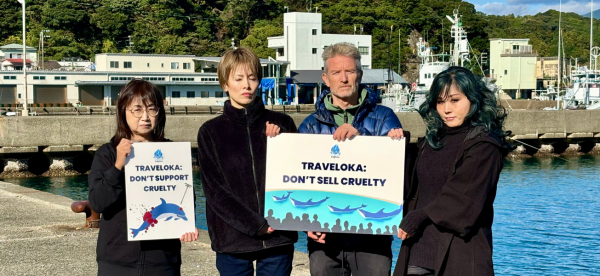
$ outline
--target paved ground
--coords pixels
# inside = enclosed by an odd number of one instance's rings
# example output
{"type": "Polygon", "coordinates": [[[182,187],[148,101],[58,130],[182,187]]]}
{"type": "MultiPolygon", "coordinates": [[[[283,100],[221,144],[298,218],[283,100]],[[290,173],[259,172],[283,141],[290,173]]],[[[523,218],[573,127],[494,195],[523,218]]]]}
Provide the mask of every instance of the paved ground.
{"type": "MultiPolygon", "coordinates": [[[[96,275],[95,247],[98,229],[81,228],[85,223],[85,214],[74,214],[70,208],[72,200],[68,198],[15,185],[10,183],[0,182],[0,275],[96,275]]],[[[182,254],[183,258],[182,275],[218,275],[215,266],[215,254],[210,248],[210,242],[206,231],[201,231],[199,239],[194,243],[183,243],[182,254]]],[[[294,269],[292,275],[309,275],[307,254],[296,252],[294,260],[294,269]]]]}

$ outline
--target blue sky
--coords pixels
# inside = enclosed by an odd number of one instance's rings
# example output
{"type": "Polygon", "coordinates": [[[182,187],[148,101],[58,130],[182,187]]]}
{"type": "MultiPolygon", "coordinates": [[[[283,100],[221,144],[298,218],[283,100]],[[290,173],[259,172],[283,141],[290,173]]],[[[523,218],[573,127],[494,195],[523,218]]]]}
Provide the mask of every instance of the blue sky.
{"type": "MultiPolygon", "coordinates": [[[[475,5],[476,9],[487,14],[502,15],[510,14],[519,15],[532,15],[552,9],[559,10],[559,0],[464,0],[475,5]]],[[[579,14],[590,13],[591,4],[591,0],[562,0],[562,10],[565,12],[573,12],[579,14]]],[[[594,10],[600,9],[600,0],[596,0],[594,4],[594,10]]]]}

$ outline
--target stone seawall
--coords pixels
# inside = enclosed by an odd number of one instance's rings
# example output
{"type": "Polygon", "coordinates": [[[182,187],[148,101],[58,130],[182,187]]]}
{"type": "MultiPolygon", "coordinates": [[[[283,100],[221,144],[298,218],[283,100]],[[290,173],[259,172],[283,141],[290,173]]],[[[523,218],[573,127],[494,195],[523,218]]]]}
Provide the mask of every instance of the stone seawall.
{"type": "MultiPolygon", "coordinates": [[[[99,116],[0,117],[0,177],[28,177],[36,175],[44,175],[51,176],[80,174],[89,171],[94,152],[112,137],[116,128],[115,116],[99,116]]],[[[565,110],[557,111],[515,110],[510,112],[505,124],[505,129],[512,131],[511,138],[518,148],[511,155],[515,157],[591,154],[600,153],[600,110],[565,110]]],[[[190,141],[193,148],[197,148],[196,139],[198,130],[202,124],[218,115],[169,115],[167,118],[166,137],[174,141],[190,141]]],[[[396,113],[406,130],[412,134],[411,144],[425,135],[425,125],[417,112],[396,113]]],[[[298,126],[307,117],[308,113],[297,113],[297,109],[292,111],[296,113],[288,113],[298,126]]]]}

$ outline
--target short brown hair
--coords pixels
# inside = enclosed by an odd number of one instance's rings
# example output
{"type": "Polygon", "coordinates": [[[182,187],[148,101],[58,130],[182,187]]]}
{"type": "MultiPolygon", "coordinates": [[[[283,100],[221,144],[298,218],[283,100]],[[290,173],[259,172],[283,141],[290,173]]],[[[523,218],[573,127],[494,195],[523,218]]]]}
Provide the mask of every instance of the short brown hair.
{"type": "Polygon", "coordinates": [[[127,123],[126,116],[127,108],[134,99],[138,98],[147,106],[153,105],[159,108],[159,112],[157,115],[156,125],[153,131],[153,139],[156,141],[164,141],[164,132],[166,120],[166,116],[164,107],[163,98],[160,91],[157,86],[150,82],[142,79],[133,79],[122,88],[118,96],[117,105],[117,112],[116,116],[117,122],[117,129],[114,138],[113,145],[116,147],[122,139],[132,139],[133,134],[127,123]]]}
{"type": "Polygon", "coordinates": [[[262,70],[259,58],[253,51],[247,48],[243,47],[239,47],[238,49],[232,50],[227,51],[222,57],[219,63],[217,71],[218,75],[219,83],[222,88],[226,85],[230,75],[238,66],[247,66],[252,72],[260,83],[262,79],[262,70]]]}

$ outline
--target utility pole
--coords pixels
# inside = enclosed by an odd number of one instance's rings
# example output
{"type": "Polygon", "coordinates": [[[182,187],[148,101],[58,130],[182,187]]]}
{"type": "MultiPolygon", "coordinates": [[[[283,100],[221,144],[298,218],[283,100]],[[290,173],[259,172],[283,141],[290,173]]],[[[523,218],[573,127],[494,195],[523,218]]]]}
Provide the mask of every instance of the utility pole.
{"type": "Polygon", "coordinates": [[[133,53],[132,50],[132,46],[135,44],[132,42],[131,35],[128,36],[129,44],[129,52],[132,53],[133,53]]]}
{"type": "Polygon", "coordinates": [[[23,40],[23,57],[22,55],[23,61],[23,81],[24,101],[22,113],[22,116],[28,116],[29,114],[27,104],[28,106],[27,87],[27,80],[26,59],[27,61],[26,54],[26,25],[25,8],[26,10],[25,0],[18,0],[18,2],[22,4],[22,18],[23,40]]]}
{"type": "Polygon", "coordinates": [[[398,29],[399,34],[398,37],[399,44],[398,49],[398,72],[397,72],[401,77],[401,30],[399,27],[398,29]]]}

